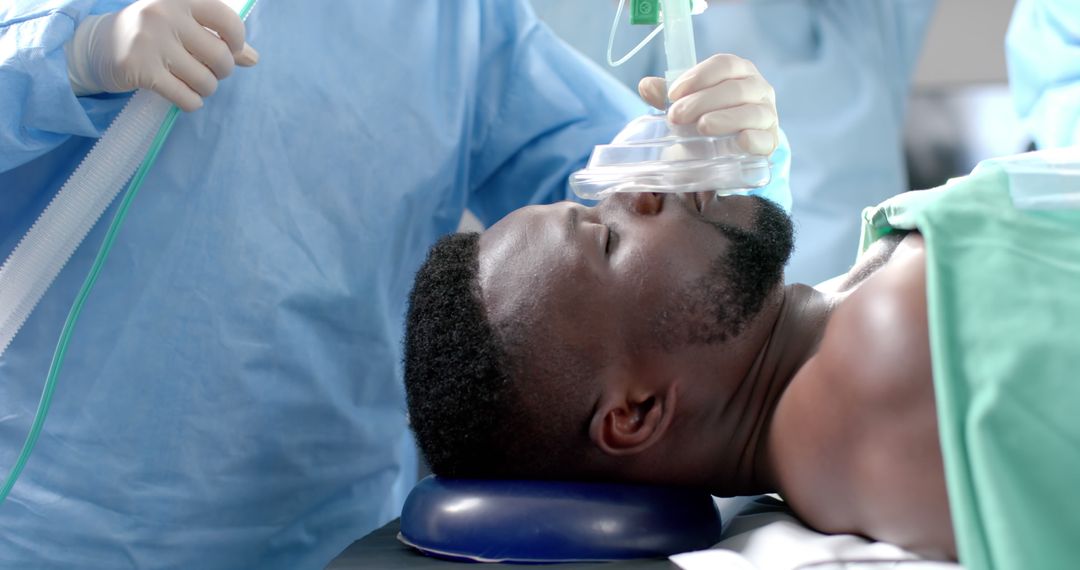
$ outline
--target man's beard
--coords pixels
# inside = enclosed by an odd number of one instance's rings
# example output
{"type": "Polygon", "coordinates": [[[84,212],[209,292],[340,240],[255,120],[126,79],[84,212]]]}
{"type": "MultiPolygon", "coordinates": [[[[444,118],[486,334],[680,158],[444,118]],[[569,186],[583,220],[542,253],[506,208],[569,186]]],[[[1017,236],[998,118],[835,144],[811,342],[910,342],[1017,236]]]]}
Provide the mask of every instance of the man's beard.
{"type": "Polygon", "coordinates": [[[745,327],[761,310],[770,294],[783,281],[783,270],[793,250],[794,240],[792,222],[783,210],[766,199],[754,197],[757,201],[754,224],[751,230],[745,230],[728,224],[709,222],[729,240],[728,250],[714,261],[708,273],[685,288],[675,296],[676,301],[662,313],[664,317],[657,327],[657,336],[665,349],[669,350],[687,345],[721,343],[740,335],[745,327]]]}

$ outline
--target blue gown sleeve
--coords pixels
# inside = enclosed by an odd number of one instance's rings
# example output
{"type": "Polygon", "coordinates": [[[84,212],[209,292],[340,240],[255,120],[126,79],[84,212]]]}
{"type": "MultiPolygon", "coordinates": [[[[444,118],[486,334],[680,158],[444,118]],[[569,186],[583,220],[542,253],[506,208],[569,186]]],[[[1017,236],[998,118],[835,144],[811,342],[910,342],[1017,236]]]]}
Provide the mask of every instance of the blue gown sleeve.
{"type": "Polygon", "coordinates": [[[71,136],[98,137],[126,99],[116,96],[76,97],[69,83],[64,45],[72,36],[76,27],[86,16],[116,10],[130,2],[87,0],[15,0],[0,9],[0,172],[5,172],[40,156],[57,147],[71,136]]]}
{"type": "Polygon", "coordinates": [[[1038,146],[1044,148],[1067,146],[1080,143],[1080,5],[1074,0],[1021,0],[1016,4],[1006,39],[1006,50],[1010,84],[1016,110],[1038,146]]]}
{"type": "Polygon", "coordinates": [[[632,118],[647,112],[647,107],[634,93],[558,39],[548,27],[537,20],[528,4],[519,0],[492,0],[484,4],[480,60],[487,64],[478,74],[476,107],[470,158],[470,209],[488,226],[519,206],[565,199],[570,196],[567,182],[569,174],[584,166],[594,145],[609,141],[632,118]]]}

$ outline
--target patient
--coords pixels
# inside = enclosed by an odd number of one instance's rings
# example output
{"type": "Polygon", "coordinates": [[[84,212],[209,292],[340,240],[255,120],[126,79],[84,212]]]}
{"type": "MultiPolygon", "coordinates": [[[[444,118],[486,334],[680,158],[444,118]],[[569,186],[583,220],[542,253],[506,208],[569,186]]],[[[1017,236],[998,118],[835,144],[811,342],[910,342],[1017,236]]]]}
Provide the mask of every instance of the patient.
{"type": "Polygon", "coordinates": [[[407,320],[405,373],[411,426],[434,473],[459,477],[575,479],[700,486],[719,496],[778,492],[806,523],[824,532],[859,534],[895,543],[930,557],[957,558],[939,436],[927,317],[926,245],[919,231],[894,231],[874,243],[849,273],[818,288],[784,284],[783,269],[793,247],[791,223],[783,211],[764,199],[742,196],[621,194],[590,208],[570,203],[519,209],[482,234],[453,234],[436,245],[416,279],[407,320]]]}

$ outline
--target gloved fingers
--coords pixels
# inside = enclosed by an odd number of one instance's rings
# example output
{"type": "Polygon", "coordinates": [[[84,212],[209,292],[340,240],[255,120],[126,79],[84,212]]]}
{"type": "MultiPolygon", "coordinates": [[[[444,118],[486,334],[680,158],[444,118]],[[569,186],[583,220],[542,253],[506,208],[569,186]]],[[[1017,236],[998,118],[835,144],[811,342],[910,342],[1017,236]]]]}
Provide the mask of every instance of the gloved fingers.
{"type": "Polygon", "coordinates": [[[227,77],[233,72],[235,64],[234,54],[223,40],[210,31],[194,21],[190,21],[177,32],[186,50],[196,59],[212,71],[214,76],[219,79],[227,77]]]}
{"type": "Polygon", "coordinates": [[[657,109],[664,110],[667,102],[666,83],[664,79],[659,77],[645,77],[639,83],[638,88],[639,96],[650,105],[657,109]]]}
{"type": "Polygon", "coordinates": [[[181,109],[186,112],[191,112],[197,110],[203,106],[202,98],[185,83],[172,74],[166,73],[162,73],[153,83],[150,88],[178,106],[181,109]]]}
{"type": "Polygon", "coordinates": [[[203,97],[208,97],[216,91],[219,82],[216,76],[208,67],[182,48],[177,48],[167,59],[167,68],[170,73],[186,84],[195,92],[203,97]]]}
{"type": "MultiPolygon", "coordinates": [[[[721,136],[733,134],[748,130],[767,131],[776,131],[778,127],[775,109],[770,103],[756,103],[708,112],[701,116],[696,125],[699,132],[705,135],[716,136],[721,136]]],[[[769,154],[775,149],[775,144],[764,153],[759,152],[761,145],[754,144],[754,148],[743,148],[755,154],[769,154]]]]}
{"type": "Polygon", "coordinates": [[[236,64],[243,67],[250,67],[256,65],[259,60],[259,55],[257,51],[248,44],[244,43],[244,47],[240,53],[236,55],[235,60],[236,64]]]}
{"type": "Polygon", "coordinates": [[[712,136],[722,136],[732,134],[745,129],[754,129],[765,130],[773,128],[777,124],[776,115],[771,104],[767,103],[755,103],[708,112],[701,116],[697,123],[697,127],[701,134],[712,136]]]}
{"type": "Polygon", "coordinates": [[[740,132],[737,136],[737,141],[740,146],[749,153],[757,155],[766,156],[770,155],[778,147],[779,139],[775,129],[770,130],[745,130],[740,132]]]}
{"type": "Polygon", "coordinates": [[[708,112],[763,102],[771,104],[775,101],[772,87],[759,75],[742,78],[726,80],[684,96],[672,104],[668,111],[668,118],[675,124],[687,124],[695,122],[708,112]]]}
{"type": "Polygon", "coordinates": [[[670,88],[669,95],[672,101],[676,101],[685,96],[726,80],[744,78],[760,74],[755,65],[750,61],[731,54],[715,54],[681,75],[670,88]]]}
{"type": "Polygon", "coordinates": [[[191,14],[199,24],[217,33],[227,45],[231,54],[240,54],[245,44],[245,26],[239,15],[220,0],[193,0],[191,6],[191,14]]]}

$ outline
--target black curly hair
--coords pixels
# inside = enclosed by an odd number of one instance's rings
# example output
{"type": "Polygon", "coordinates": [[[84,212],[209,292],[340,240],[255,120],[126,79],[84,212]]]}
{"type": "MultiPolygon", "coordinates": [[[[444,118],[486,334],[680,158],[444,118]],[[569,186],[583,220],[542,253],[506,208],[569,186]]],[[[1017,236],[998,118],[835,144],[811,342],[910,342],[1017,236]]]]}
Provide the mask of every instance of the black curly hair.
{"type": "Polygon", "coordinates": [[[404,342],[405,383],[410,426],[433,474],[454,477],[556,477],[581,440],[568,435],[567,428],[587,438],[583,406],[590,405],[580,390],[545,390],[538,385],[548,380],[573,385],[593,369],[558,346],[543,345],[548,354],[538,357],[536,344],[528,341],[527,331],[535,332],[537,324],[519,319],[509,323],[491,323],[483,304],[478,279],[479,233],[460,233],[443,237],[432,249],[418,273],[409,299],[404,342]]]}
{"type": "Polygon", "coordinates": [[[423,454],[434,473],[446,476],[462,476],[491,470],[493,441],[509,399],[510,387],[507,356],[486,316],[480,297],[477,279],[479,233],[460,233],[447,236],[435,245],[418,273],[409,299],[404,350],[405,380],[410,425],[423,454]]]}

